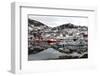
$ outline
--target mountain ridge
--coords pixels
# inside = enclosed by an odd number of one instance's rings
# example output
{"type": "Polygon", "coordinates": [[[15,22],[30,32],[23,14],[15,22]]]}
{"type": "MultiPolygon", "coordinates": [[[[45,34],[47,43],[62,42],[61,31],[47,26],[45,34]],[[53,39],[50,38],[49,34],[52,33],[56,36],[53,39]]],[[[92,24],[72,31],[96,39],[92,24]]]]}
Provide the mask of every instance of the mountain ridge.
{"type": "Polygon", "coordinates": [[[45,26],[43,27],[51,28],[53,30],[59,29],[60,30],[67,28],[80,28],[78,27],[83,28],[83,27],[88,28],[85,26],[78,26],[71,23],[67,23],[60,25],[59,25],[56,27],[50,27],[43,23],[42,22],[31,19],[28,19],[28,23],[30,23],[27,25],[31,26],[29,25],[34,25],[36,27],[45,26]]]}

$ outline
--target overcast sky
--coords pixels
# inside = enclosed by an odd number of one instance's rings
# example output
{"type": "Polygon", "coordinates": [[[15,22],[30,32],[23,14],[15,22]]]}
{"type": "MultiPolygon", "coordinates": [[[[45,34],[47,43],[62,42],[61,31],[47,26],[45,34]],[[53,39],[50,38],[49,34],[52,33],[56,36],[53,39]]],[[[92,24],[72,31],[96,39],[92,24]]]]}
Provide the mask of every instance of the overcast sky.
{"type": "Polygon", "coordinates": [[[77,25],[84,26],[88,26],[88,18],[84,17],[63,17],[59,16],[61,17],[55,16],[41,16],[29,15],[29,18],[34,20],[39,21],[51,27],[55,27],[66,23],[71,23],[77,25]]]}

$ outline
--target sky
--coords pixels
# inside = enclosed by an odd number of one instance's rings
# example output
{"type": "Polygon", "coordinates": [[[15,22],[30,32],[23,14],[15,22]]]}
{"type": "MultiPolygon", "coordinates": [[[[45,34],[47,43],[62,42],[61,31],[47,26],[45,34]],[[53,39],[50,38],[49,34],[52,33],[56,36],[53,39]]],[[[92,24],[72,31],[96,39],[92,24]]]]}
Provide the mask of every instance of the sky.
{"type": "Polygon", "coordinates": [[[29,15],[28,18],[41,22],[47,25],[47,26],[54,27],[58,26],[63,24],[70,23],[77,25],[84,26],[88,26],[88,18],[86,17],[71,17],[65,16],[67,17],[61,16],[47,16],[43,15],[45,16],[41,15],[29,15]]]}

